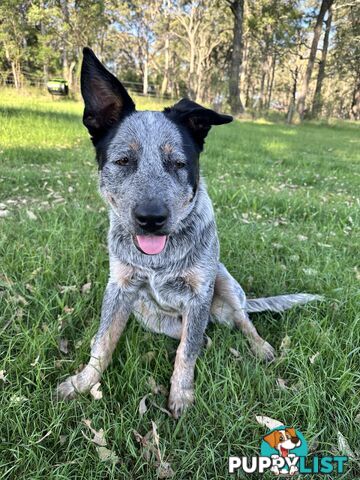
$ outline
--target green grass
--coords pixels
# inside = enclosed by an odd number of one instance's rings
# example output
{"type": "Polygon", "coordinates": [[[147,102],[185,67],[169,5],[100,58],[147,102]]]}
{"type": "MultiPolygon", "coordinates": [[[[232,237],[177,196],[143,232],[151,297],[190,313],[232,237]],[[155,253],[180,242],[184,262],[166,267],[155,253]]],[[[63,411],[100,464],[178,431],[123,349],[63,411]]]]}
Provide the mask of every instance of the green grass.
{"type": "MultiPolygon", "coordinates": [[[[228,455],[256,455],[265,429],[256,423],[255,415],[267,415],[300,429],[309,443],[319,434],[316,455],[331,455],[337,452],[337,432],[344,434],[354,452],[360,453],[359,359],[360,347],[359,296],[359,175],[360,129],[355,124],[338,122],[331,125],[311,123],[293,127],[263,121],[234,123],[211,131],[201,163],[215,207],[221,243],[221,259],[251,297],[305,291],[326,295],[323,303],[294,309],[283,315],[262,314],[252,316],[261,334],[279,351],[283,337],[290,337],[291,347],[269,367],[254,359],[242,334],[217,325],[208,329],[213,345],[198,359],[196,375],[196,404],[177,422],[152,406],[141,418],[137,410],[142,397],[150,392],[149,377],[168,387],[177,342],[144,331],[135,321],[131,321],[117,348],[112,364],[102,378],[103,399],[96,401],[86,396],[69,403],[55,403],[52,393],[56,384],[88,359],[90,341],[97,329],[102,296],[108,273],[106,235],[108,223],[106,210],[97,192],[97,172],[92,148],[81,122],[82,105],[69,100],[52,101],[43,96],[20,97],[8,90],[0,93],[1,109],[0,134],[0,207],[10,213],[0,220],[0,370],[6,370],[6,382],[0,381],[0,478],[29,479],[156,479],[155,460],[146,461],[132,431],[145,435],[151,428],[152,419],[157,424],[163,458],[171,464],[177,479],[227,478],[228,455]],[[81,434],[91,436],[81,419],[90,419],[95,430],[104,429],[108,445],[120,458],[118,465],[100,461],[95,446],[81,434]],[[69,353],[60,352],[59,339],[69,339],[69,353]],[[288,389],[279,389],[275,379],[285,378],[288,389]],[[81,294],[81,286],[91,281],[90,293],[81,294]],[[234,358],[228,348],[238,349],[241,358],[234,358]],[[319,352],[313,364],[309,358],[319,352]]],[[[360,478],[359,463],[349,462],[345,478],[360,478]]],[[[160,101],[137,99],[141,108],[163,108],[160,101]]],[[[153,395],[154,402],[166,408],[165,395],[153,395]]]]}

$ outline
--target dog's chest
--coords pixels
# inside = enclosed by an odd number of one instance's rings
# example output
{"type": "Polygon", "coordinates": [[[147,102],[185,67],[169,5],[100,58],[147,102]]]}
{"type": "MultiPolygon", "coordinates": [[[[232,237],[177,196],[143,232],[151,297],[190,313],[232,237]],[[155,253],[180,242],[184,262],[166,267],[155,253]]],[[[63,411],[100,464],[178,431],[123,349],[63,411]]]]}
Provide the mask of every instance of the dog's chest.
{"type": "Polygon", "coordinates": [[[142,280],[140,290],[141,296],[145,296],[158,308],[164,312],[178,314],[183,312],[184,308],[189,299],[191,293],[189,287],[181,276],[167,275],[155,273],[142,274],[142,280]]]}

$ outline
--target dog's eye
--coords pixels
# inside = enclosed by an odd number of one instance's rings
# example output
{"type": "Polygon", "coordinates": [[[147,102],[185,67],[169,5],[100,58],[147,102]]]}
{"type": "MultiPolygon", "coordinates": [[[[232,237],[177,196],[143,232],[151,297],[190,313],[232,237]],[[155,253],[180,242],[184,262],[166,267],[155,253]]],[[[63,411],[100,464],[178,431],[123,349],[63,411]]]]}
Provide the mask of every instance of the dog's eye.
{"type": "Polygon", "coordinates": [[[129,158],[125,157],[118,159],[115,163],[118,165],[124,166],[129,164],[129,158]]]}
{"type": "Polygon", "coordinates": [[[176,170],[177,169],[181,169],[185,167],[186,165],[185,163],[179,160],[178,159],[175,163],[176,170]]]}

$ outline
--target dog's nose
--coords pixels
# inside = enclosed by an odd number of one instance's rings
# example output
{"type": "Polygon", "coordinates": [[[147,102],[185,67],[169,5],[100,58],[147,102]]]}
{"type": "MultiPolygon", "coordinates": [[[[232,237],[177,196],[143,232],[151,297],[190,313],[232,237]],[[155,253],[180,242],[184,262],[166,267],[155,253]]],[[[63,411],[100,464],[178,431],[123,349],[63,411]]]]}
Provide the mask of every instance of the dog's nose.
{"type": "Polygon", "coordinates": [[[149,202],[137,206],[134,211],[134,215],[136,223],[144,230],[148,232],[155,232],[161,229],[165,224],[168,218],[168,210],[165,205],[159,203],[149,202]]]}

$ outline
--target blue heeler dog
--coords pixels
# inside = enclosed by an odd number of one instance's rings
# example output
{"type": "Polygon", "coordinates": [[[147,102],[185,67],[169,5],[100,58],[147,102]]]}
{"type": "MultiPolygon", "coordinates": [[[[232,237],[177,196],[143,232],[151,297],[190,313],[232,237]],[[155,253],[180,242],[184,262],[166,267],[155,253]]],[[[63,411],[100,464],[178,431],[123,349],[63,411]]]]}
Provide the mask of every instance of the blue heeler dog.
{"type": "Polygon", "coordinates": [[[232,122],[232,116],[223,115],[185,99],[162,112],[148,111],[137,112],[134,103],[122,85],[99,61],[91,50],[85,48],[81,76],[81,89],[85,104],[83,121],[92,138],[100,171],[100,192],[110,207],[110,227],[108,239],[110,262],[110,276],[103,300],[100,325],[92,347],[90,361],[82,371],[61,383],[57,390],[58,396],[65,399],[72,398],[79,392],[87,392],[99,379],[111,360],[113,352],[131,313],[148,329],[180,340],[176,355],[168,406],[174,417],[178,417],[194,400],[194,375],[195,363],[203,344],[205,331],[210,320],[230,324],[241,329],[255,354],[267,361],[274,359],[274,350],[270,344],[261,338],[249,318],[248,313],[266,310],[278,311],[319,298],[313,295],[299,294],[247,300],[242,288],[219,261],[219,244],[212,204],[199,173],[199,157],[211,126],[232,122]]]}

